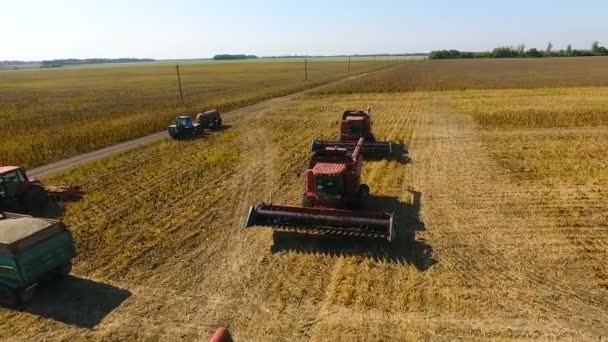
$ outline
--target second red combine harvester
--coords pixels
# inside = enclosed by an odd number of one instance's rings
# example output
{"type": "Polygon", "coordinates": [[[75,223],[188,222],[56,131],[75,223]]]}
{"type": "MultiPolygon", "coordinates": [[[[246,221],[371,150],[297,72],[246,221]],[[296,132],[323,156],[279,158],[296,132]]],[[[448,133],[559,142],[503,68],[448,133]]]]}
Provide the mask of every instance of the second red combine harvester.
{"type": "Polygon", "coordinates": [[[362,209],[369,196],[369,187],[361,182],[361,175],[363,160],[361,154],[365,139],[360,138],[353,149],[330,146],[315,151],[310,160],[306,172],[306,186],[302,201],[302,207],[281,206],[277,205],[262,203],[256,206],[251,206],[244,227],[261,226],[271,226],[275,230],[317,234],[328,234],[379,239],[385,239],[391,242],[395,235],[395,218],[392,213],[364,211],[362,209]]]}
{"type": "Polygon", "coordinates": [[[393,152],[393,147],[391,142],[377,141],[372,131],[371,109],[369,108],[365,111],[344,111],[340,125],[340,133],[338,141],[334,141],[314,140],[312,146],[312,152],[330,146],[342,147],[349,149],[354,149],[359,139],[363,137],[364,141],[362,152],[365,156],[382,157],[390,156],[393,152]]]}

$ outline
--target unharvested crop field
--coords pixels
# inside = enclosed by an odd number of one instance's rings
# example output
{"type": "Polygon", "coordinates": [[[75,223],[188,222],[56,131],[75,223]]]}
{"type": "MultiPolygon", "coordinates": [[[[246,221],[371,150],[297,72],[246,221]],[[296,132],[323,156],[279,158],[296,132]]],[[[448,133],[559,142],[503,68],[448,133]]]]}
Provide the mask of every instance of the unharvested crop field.
{"type": "Polygon", "coordinates": [[[358,93],[397,92],[423,90],[435,91],[477,89],[498,89],[513,88],[520,89],[553,88],[580,86],[608,86],[608,57],[594,57],[590,58],[518,59],[480,59],[470,60],[466,59],[446,60],[420,60],[398,65],[397,70],[388,69],[365,78],[330,89],[321,91],[321,93],[358,93]]]}
{"type": "MultiPolygon", "coordinates": [[[[0,311],[0,339],[27,340],[43,337],[53,340],[203,340],[218,326],[228,326],[237,340],[268,341],[378,341],[428,339],[537,339],[602,340],[608,336],[608,95],[607,87],[554,87],[549,83],[526,89],[482,89],[463,79],[462,90],[345,94],[337,87],[334,94],[316,94],[263,108],[254,114],[230,116],[227,129],[193,141],[166,141],[70,171],[54,180],[82,184],[87,194],[82,201],[66,206],[65,219],[74,232],[80,254],[75,263],[75,278],[43,290],[37,300],[22,312],[0,311]],[[335,136],[339,114],[345,108],[362,108],[372,105],[376,137],[408,145],[408,157],[365,162],[363,177],[372,190],[371,206],[397,212],[400,232],[408,226],[417,230],[416,242],[398,241],[391,246],[354,241],[300,239],[287,235],[274,235],[266,228],[247,230],[240,227],[249,204],[262,200],[298,205],[303,182],[297,174],[305,163],[312,138],[335,136]]],[[[365,77],[374,80],[385,71],[365,77]]],[[[534,59],[527,68],[538,67],[534,59]]],[[[598,59],[580,59],[594,64],[598,59]]]]}
{"type": "MultiPolygon", "coordinates": [[[[180,103],[174,63],[148,63],[70,67],[55,69],[0,70],[0,161],[4,164],[34,166],[162,130],[179,113],[195,114],[206,109],[216,108],[222,111],[244,106],[269,98],[294,92],[339,79],[348,76],[347,62],[343,60],[315,60],[309,63],[308,81],[304,80],[303,62],[285,62],[280,60],[273,62],[228,63],[188,62],[182,65],[180,70],[183,86],[185,106],[180,103]]],[[[354,59],[351,65],[351,74],[361,73],[391,65],[386,63],[354,59]]],[[[389,63],[400,63],[398,59],[389,63]]]]}

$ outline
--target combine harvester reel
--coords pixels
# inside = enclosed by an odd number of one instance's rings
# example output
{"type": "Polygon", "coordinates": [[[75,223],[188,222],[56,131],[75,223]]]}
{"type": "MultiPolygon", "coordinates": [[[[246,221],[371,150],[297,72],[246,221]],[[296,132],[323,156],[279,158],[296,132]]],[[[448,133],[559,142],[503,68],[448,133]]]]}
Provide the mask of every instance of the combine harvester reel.
{"type": "Polygon", "coordinates": [[[395,236],[395,222],[396,218],[393,213],[364,211],[360,210],[369,196],[369,187],[364,184],[360,184],[360,180],[363,161],[361,155],[364,139],[361,137],[353,150],[341,147],[327,147],[316,150],[310,160],[306,174],[306,187],[302,207],[281,206],[263,203],[250,207],[244,227],[263,226],[271,226],[275,230],[320,235],[328,234],[349,237],[363,237],[373,239],[393,240],[395,236]]]}
{"type": "Polygon", "coordinates": [[[340,127],[340,135],[338,141],[333,141],[315,140],[312,144],[312,152],[329,147],[339,147],[348,149],[352,151],[357,145],[358,139],[364,138],[364,144],[362,148],[363,155],[373,157],[387,157],[393,154],[393,147],[391,141],[385,141],[377,142],[372,131],[371,110],[369,109],[366,111],[345,111],[342,116],[340,127]]]}

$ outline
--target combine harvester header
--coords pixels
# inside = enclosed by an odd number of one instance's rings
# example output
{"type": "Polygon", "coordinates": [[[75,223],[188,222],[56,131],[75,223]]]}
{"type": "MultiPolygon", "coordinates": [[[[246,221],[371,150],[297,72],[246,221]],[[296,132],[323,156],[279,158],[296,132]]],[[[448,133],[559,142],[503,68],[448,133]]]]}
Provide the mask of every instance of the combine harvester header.
{"type": "Polygon", "coordinates": [[[289,231],[321,235],[328,234],[350,237],[364,237],[372,239],[385,239],[391,242],[395,235],[395,218],[392,213],[363,211],[361,210],[369,196],[369,186],[360,183],[363,160],[361,154],[365,139],[361,137],[353,150],[341,147],[326,147],[315,151],[310,160],[306,174],[306,187],[302,202],[302,207],[281,206],[277,205],[262,203],[256,206],[251,206],[244,227],[261,226],[272,226],[274,230],[289,231]]]}

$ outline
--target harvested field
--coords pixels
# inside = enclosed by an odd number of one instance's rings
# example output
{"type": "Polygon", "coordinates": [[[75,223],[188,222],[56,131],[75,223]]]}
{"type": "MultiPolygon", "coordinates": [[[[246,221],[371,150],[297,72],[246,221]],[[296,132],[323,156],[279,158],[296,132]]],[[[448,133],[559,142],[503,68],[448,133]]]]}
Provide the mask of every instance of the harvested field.
{"type": "MultiPolygon", "coordinates": [[[[48,298],[21,313],[0,311],[0,337],[20,341],[42,336],[55,340],[203,340],[217,325],[229,326],[237,340],[273,341],[298,340],[326,341],[487,338],[496,339],[553,339],[598,340],[608,335],[608,259],[606,161],[608,138],[602,118],[585,126],[561,118],[541,120],[542,125],[531,125],[509,111],[501,97],[489,105],[486,94],[413,92],[389,94],[317,95],[297,99],[257,113],[232,117],[226,130],[195,141],[167,141],[74,170],[56,179],[82,184],[88,194],[83,201],[67,206],[66,221],[73,230],[80,251],[74,274],[97,285],[69,284],[74,298],[64,298],[76,319],[66,319],[48,298]],[[246,230],[239,227],[250,203],[272,198],[274,203],[299,204],[302,182],[295,174],[303,168],[312,138],[335,136],[339,112],[346,108],[373,106],[376,136],[409,145],[409,158],[366,162],[363,177],[373,190],[372,206],[394,209],[400,217],[400,230],[407,225],[418,229],[416,243],[397,242],[393,247],[351,241],[295,239],[287,235],[274,235],[267,229],[246,230]],[[483,114],[491,106],[502,119],[496,126],[485,123],[483,114]],[[110,287],[101,302],[89,297],[104,286],[110,287]]],[[[550,105],[545,115],[553,118],[555,107],[580,108],[585,103],[601,108],[593,98],[594,89],[579,89],[577,105],[566,95],[528,102],[529,107],[550,105]]]]}
{"type": "Polygon", "coordinates": [[[462,90],[471,89],[492,89],[521,88],[525,89],[575,87],[608,86],[608,57],[591,57],[589,58],[517,59],[479,59],[469,60],[465,59],[449,60],[422,60],[400,65],[396,68],[379,72],[362,79],[335,87],[331,89],[325,89],[319,92],[324,94],[347,93],[368,93],[385,92],[462,90]]]}
{"type": "MultiPolygon", "coordinates": [[[[180,69],[183,86],[185,106],[180,104],[175,67],[173,63],[152,63],[74,67],[55,69],[0,70],[0,160],[3,164],[35,166],[80,153],[163,130],[176,115],[182,113],[194,114],[206,109],[215,108],[224,111],[258,102],[264,99],[287,94],[346,77],[347,73],[347,62],[334,60],[328,61],[317,60],[309,63],[309,81],[304,81],[303,63],[292,62],[240,63],[183,63],[180,69]]],[[[354,60],[351,66],[351,75],[388,66],[364,59],[360,61],[354,60]]]]}

